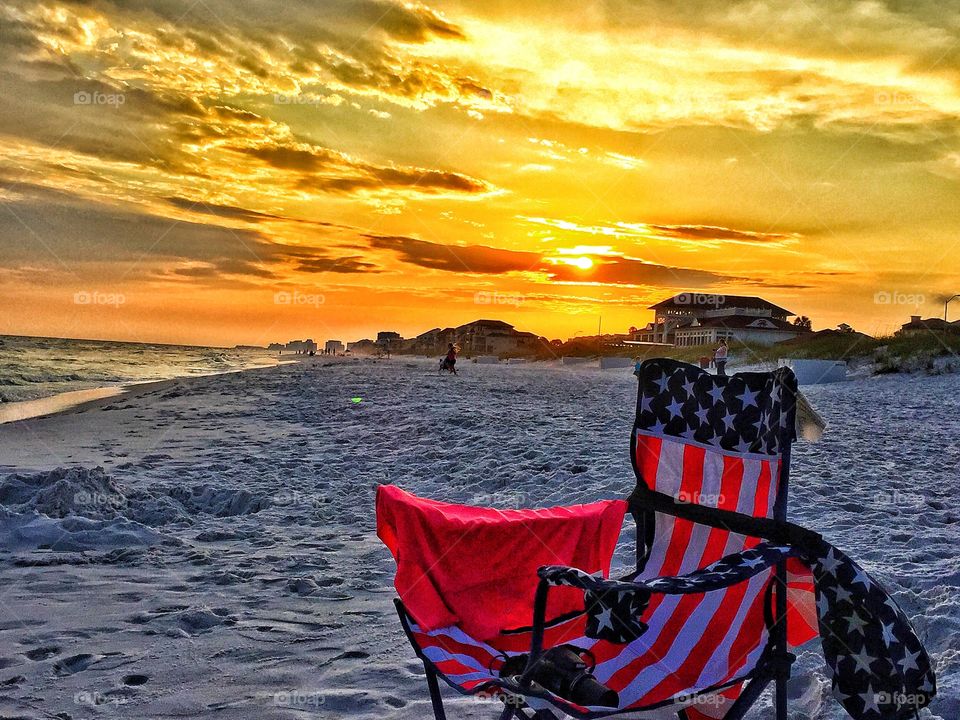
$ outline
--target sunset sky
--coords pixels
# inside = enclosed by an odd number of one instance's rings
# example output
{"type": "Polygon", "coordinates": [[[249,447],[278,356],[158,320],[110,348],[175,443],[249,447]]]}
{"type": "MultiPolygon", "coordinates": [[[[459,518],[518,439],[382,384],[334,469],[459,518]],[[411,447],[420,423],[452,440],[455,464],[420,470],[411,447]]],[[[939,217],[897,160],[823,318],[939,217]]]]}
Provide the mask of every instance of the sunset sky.
{"type": "Polygon", "coordinates": [[[0,333],[234,345],[306,337],[351,340],[392,329],[406,335],[492,316],[553,338],[595,332],[599,315],[608,333],[648,322],[650,303],[683,290],[760,295],[812,319],[816,329],[847,322],[871,334],[890,332],[912,314],[941,315],[943,296],[960,290],[960,3],[828,0],[720,2],[463,2],[155,0],[13,2],[0,6],[0,333]]]}

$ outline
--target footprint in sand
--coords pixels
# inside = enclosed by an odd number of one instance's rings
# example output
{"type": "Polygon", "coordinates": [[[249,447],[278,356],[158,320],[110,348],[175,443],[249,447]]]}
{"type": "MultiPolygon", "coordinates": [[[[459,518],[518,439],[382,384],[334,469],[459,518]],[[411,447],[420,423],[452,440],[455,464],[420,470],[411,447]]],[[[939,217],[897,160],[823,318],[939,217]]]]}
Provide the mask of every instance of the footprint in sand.
{"type": "Polygon", "coordinates": [[[63,676],[72,675],[83,671],[97,664],[101,670],[109,670],[131,662],[130,658],[119,652],[108,652],[103,654],[82,653],[65,658],[54,663],[53,668],[56,675],[63,676]]]}
{"type": "Polygon", "coordinates": [[[346,659],[365,659],[369,657],[369,653],[357,650],[348,650],[331,659],[330,662],[346,659]]]}
{"type": "Polygon", "coordinates": [[[59,675],[69,675],[81,672],[99,660],[101,656],[94,655],[89,653],[82,653],[64,659],[59,661],[54,664],[54,671],[59,675]]]}
{"type": "Polygon", "coordinates": [[[122,678],[122,683],[127,686],[141,686],[147,683],[149,679],[148,675],[138,674],[128,674],[122,678]]]}
{"type": "Polygon", "coordinates": [[[161,606],[150,611],[153,614],[160,615],[183,611],[189,609],[189,605],[181,605],[175,604],[171,605],[161,606]]]}
{"type": "Polygon", "coordinates": [[[27,658],[33,661],[42,661],[59,654],[61,649],[56,646],[44,646],[28,651],[24,654],[27,658]]]}

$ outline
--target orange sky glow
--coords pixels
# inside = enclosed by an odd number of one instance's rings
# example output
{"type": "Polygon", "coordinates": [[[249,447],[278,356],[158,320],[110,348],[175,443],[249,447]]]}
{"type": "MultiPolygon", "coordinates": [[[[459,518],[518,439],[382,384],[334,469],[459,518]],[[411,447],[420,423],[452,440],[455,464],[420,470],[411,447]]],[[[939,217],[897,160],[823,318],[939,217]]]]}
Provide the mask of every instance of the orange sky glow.
{"type": "Polygon", "coordinates": [[[226,345],[266,343],[298,337],[354,339],[393,329],[405,335],[491,316],[552,338],[603,330],[618,333],[651,320],[650,303],[684,290],[759,295],[813,319],[815,330],[845,322],[866,333],[889,334],[912,314],[941,315],[944,297],[960,292],[960,8],[953,3],[826,0],[552,2],[340,0],[283,2],[268,14],[260,4],[222,0],[96,0],[90,3],[15,0],[0,7],[0,333],[226,345]]]}

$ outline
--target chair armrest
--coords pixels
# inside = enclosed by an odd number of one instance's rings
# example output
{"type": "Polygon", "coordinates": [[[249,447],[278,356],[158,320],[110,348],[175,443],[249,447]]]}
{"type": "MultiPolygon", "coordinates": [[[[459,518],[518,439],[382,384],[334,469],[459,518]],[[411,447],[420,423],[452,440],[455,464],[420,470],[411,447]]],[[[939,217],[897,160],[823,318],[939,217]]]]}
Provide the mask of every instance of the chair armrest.
{"type": "Polygon", "coordinates": [[[726,556],[706,567],[681,576],[668,576],[643,580],[607,579],[590,574],[578,569],[564,566],[543,566],[538,571],[538,576],[552,586],[569,586],[596,593],[605,592],[641,592],[645,590],[663,594],[682,594],[703,592],[728,587],[748,579],[777,564],[780,560],[800,554],[798,550],[790,546],[761,543],[753,548],[726,556]]]}
{"type": "Polygon", "coordinates": [[[543,566],[538,571],[544,594],[549,586],[575,587],[585,592],[586,634],[590,637],[621,643],[630,641],[642,635],[648,627],[639,619],[654,593],[672,595],[708,592],[739,584],[776,565],[785,558],[800,554],[798,549],[788,546],[762,543],[748,550],[729,555],[706,567],[681,576],[660,577],[646,580],[604,579],[574,568],[562,566],[543,566]]]}

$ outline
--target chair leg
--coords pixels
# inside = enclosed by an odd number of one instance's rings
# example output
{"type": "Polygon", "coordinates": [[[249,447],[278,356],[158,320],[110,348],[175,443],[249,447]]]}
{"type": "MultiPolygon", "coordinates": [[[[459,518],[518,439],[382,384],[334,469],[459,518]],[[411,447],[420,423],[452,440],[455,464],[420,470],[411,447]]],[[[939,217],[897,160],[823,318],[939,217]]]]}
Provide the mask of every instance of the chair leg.
{"type": "Polygon", "coordinates": [[[788,676],[781,674],[776,680],[776,712],[777,720],[787,720],[787,682],[788,676]]]}
{"type": "Polygon", "coordinates": [[[446,720],[445,713],[438,683],[436,673],[431,666],[424,662],[427,682],[434,713],[435,720],[446,720]]]}
{"type": "Polygon", "coordinates": [[[776,567],[776,624],[775,628],[776,638],[775,677],[775,703],[777,720],[787,720],[787,683],[790,676],[791,666],[795,658],[788,650],[787,635],[787,580],[786,563],[782,560],[776,567]]]}
{"type": "Polygon", "coordinates": [[[741,720],[750,709],[762,693],[769,683],[770,679],[769,675],[763,675],[755,677],[748,681],[736,700],[724,716],[724,720],[741,720]]]}

